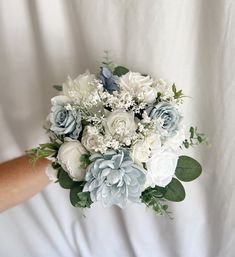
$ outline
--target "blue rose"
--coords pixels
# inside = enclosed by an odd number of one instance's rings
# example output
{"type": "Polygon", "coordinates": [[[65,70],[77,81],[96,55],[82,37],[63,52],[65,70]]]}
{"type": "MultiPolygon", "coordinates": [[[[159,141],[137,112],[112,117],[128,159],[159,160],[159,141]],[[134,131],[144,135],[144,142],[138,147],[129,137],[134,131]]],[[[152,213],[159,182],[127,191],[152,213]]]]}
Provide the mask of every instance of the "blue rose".
{"type": "Polygon", "coordinates": [[[182,117],[179,112],[174,106],[167,102],[161,102],[157,104],[157,105],[149,107],[147,110],[147,112],[150,118],[157,120],[156,126],[158,131],[163,138],[170,137],[174,136],[178,130],[180,122],[182,118],[182,117]]]}
{"type": "Polygon", "coordinates": [[[116,76],[113,75],[110,70],[104,67],[102,67],[101,70],[100,74],[100,78],[102,82],[104,89],[105,89],[111,94],[115,91],[119,91],[119,87],[116,82],[116,76]]]}
{"type": "Polygon", "coordinates": [[[77,110],[73,110],[72,108],[68,108],[68,103],[69,105],[71,100],[68,97],[64,96],[57,96],[53,98],[52,99],[52,103],[51,112],[49,116],[50,121],[51,125],[50,130],[54,132],[55,134],[60,135],[65,135],[70,137],[74,139],[77,139],[82,129],[81,118],[81,113],[77,110]]]}
{"type": "Polygon", "coordinates": [[[85,179],[87,181],[84,187],[83,191],[89,191],[92,201],[101,201],[104,207],[108,207],[112,205],[116,205],[123,208],[126,204],[128,200],[135,202],[138,202],[141,194],[141,188],[144,184],[146,179],[145,172],[142,168],[134,164],[127,150],[121,149],[118,151],[109,151],[103,155],[99,154],[94,154],[89,158],[92,162],[88,167],[85,179]]]}

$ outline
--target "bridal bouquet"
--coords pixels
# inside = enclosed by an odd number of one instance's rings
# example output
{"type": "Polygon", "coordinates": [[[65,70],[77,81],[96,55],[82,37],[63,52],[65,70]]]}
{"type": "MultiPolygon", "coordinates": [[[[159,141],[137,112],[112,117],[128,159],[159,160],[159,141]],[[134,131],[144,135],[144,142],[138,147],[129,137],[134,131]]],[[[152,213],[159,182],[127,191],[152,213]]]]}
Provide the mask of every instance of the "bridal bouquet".
{"type": "Polygon", "coordinates": [[[70,200],[73,206],[81,208],[88,208],[95,202],[100,201],[106,208],[115,205],[124,208],[128,202],[141,202],[150,207],[158,214],[168,214],[168,209],[167,201],[182,201],[185,197],[185,191],[181,181],[187,182],[196,179],[201,173],[201,165],[191,157],[179,154],[182,149],[205,142],[206,138],[204,134],[198,132],[197,128],[191,127],[186,131],[183,121],[183,117],[180,110],[183,103],[183,95],[182,90],[177,90],[175,84],[169,85],[161,79],[157,80],[148,75],[130,71],[126,67],[116,66],[111,62],[104,62],[97,76],[88,71],[74,79],[68,77],[67,81],[60,86],[53,86],[61,93],[51,99],[51,109],[45,128],[48,134],[49,142],[28,151],[33,161],[43,158],[49,158],[53,163],[45,170],[51,181],[58,182],[60,186],[70,191],[70,200]]]}

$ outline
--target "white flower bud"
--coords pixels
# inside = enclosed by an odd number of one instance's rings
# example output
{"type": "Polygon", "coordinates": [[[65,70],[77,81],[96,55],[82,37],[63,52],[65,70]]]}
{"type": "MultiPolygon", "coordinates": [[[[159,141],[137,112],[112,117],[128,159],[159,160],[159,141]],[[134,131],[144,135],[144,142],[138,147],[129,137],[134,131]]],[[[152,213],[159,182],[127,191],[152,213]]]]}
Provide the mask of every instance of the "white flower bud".
{"type": "Polygon", "coordinates": [[[60,147],[57,158],[59,163],[62,167],[69,175],[72,179],[76,181],[80,181],[84,180],[85,174],[85,170],[80,167],[81,164],[80,159],[81,155],[86,154],[87,152],[83,146],[79,141],[70,141],[62,144],[60,147]]]}

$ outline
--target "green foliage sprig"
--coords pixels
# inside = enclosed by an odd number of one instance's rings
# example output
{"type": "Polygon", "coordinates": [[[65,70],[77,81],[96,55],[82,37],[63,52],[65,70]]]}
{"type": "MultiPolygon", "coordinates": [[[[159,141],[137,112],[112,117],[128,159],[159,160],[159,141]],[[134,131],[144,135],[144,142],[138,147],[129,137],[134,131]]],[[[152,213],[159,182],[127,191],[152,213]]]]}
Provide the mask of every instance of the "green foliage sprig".
{"type": "Polygon", "coordinates": [[[170,212],[168,210],[167,212],[168,206],[166,203],[166,201],[163,197],[163,196],[165,192],[165,188],[164,188],[156,186],[153,188],[150,187],[143,191],[140,198],[143,204],[144,203],[147,207],[151,207],[154,210],[156,214],[161,215],[166,215],[171,218],[170,216],[170,212]]]}
{"type": "Polygon", "coordinates": [[[171,182],[165,187],[161,187],[157,186],[153,187],[149,187],[142,192],[140,199],[147,207],[151,207],[157,214],[162,215],[166,215],[171,218],[169,214],[168,207],[166,203],[167,199],[168,201],[179,202],[185,200],[185,190],[180,180],[184,182],[188,182],[194,180],[199,177],[202,171],[201,165],[194,159],[188,156],[180,156],[178,160],[177,165],[175,172],[176,178],[172,178],[171,182]]]}
{"type": "Polygon", "coordinates": [[[182,91],[183,90],[177,90],[175,83],[173,83],[172,88],[172,90],[174,94],[174,98],[177,100],[178,100],[183,97],[185,97],[182,91]]]}
{"type": "Polygon", "coordinates": [[[191,145],[191,147],[196,146],[202,144],[204,144],[209,145],[207,136],[203,133],[198,132],[198,130],[196,126],[195,128],[191,126],[189,130],[190,135],[189,138],[184,141],[183,144],[187,150],[191,145]]]}
{"type": "Polygon", "coordinates": [[[56,157],[60,146],[60,144],[55,141],[53,141],[48,143],[42,144],[40,144],[39,147],[33,148],[29,150],[26,151],[26,153],[30,158],[30,162],[33,164],[31,165],[35,165],[36,162],[41,159],[49,157],[56,157]]]}

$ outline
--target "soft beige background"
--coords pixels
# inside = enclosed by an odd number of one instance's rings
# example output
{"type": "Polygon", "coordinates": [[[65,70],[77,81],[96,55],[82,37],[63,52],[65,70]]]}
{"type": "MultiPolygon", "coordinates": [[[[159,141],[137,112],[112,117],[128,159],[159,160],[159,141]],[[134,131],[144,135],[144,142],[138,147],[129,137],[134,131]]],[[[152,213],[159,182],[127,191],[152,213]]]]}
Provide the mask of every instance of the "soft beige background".
{"type": "Polygon", "coordinates": [[[62,83],[68,74],[74,77],[89,67],[94,73],[101,62],[104,48],[110,50],[114,61],[132,69],[164,78],[169,82],[173,81],[189,95],[194,97],[185,101],[185,120],[188,125],[197,125],[208,134],[213,145],[211,149],[198,148],[189,152],[203,164],[204,172],[199,180],[185,185],[187,190],[187,199],[183,202],[169,205],[175,217],[172,221],[155,215],[142,206],[131,205],[123,211],[117,208],[103,209],[98,205],[92,210],[87,212],[85,220],[78,210],[70,206],[67,192],[56,185],[51,185],[40,194],[23,204],[0,215],[0,257],[40,257],[44,256],[123,257],[129,256],[150,257],[235,257],[235,193],[234,189],[235,179],[235,138],[234,134],[235,122],[235,63],[234,59],[235,41],[235,8],[233,0],[148,0],[144,1],[104,0],[68,1],[58,0],[0,0],[0,137],[1,161],[21,155],[27,149],[45,141],[44,132],[41,128],[50,106],[50,98],[57,93],[50,86],[62,83]]]}

